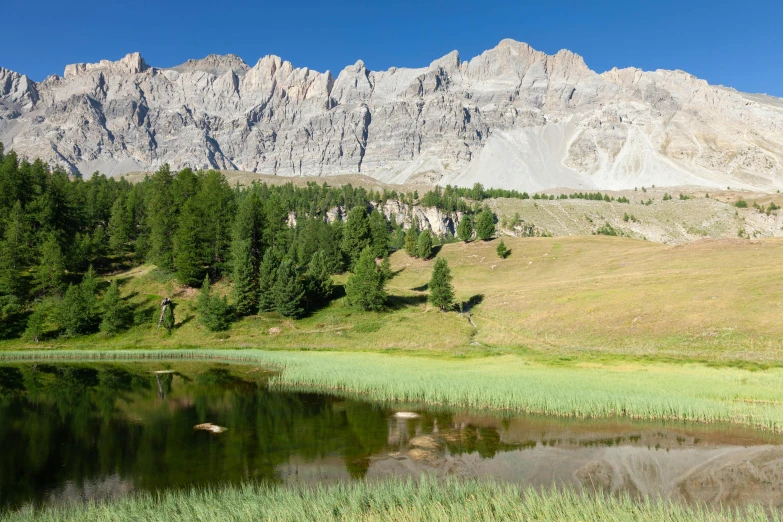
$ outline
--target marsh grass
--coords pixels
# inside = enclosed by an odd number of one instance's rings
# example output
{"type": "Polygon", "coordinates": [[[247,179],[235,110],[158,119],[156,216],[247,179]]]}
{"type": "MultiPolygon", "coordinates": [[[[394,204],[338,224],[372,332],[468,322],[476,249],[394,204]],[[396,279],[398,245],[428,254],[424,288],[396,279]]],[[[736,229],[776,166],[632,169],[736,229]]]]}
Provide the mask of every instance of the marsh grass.
{"type": "Polygon", "coordinates": [[[660,522],[713,521],[779,521],[778,515],[755,505],[741,511],[729,509],[710,509],[699,505],[689,506],[653,499],[635,500],[626,495],[612,496],[599,492],[548,489],[538,490],[493,482],[453,479],[440,482],[426,477],[419,481],[399,479],[378,482],[356,482],[322,486],[295,486],[250,484],[210,489],[173,490],[156,494],[144,493],[107,503],[92,502],[11,513],[4,517],[8,522],[91,521],[129,521],[158,522],[229,520],[236,522],[247,521],[399,521],[416,522],[469,520],[477,522],[498,520],[579,522],[588,520],[660,522]]]}
{"type": "Polygon", "coordinates": [[[481,410],[520,412],[563,417],[586,418],[624,417],[632,419],[684,421],[702,423],[728,423],[783,433],[783,369],[752,371],[733,368],[713,368],[698,364],[574,364],[559,366],[537,363],[512,355],[462,360],[352,352],[263,351],[249,350],[102,351],[3,352],[0,360],[89,359],[119,360],[188,358],[233,361],[257,364],[280,370],[270,381],[272,387],[328,392],[340,395],[356,395],[379,401],[444,406],[481,410]]]}

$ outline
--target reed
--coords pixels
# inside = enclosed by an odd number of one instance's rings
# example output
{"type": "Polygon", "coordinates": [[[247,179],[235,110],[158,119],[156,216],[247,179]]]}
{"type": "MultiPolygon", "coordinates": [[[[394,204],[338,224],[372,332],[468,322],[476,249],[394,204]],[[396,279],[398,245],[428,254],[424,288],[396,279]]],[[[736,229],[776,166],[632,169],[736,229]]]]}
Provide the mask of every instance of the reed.
{"type": "Polygon", "coordinates": [[[371,400],[445,406],[481,410],[497,410],[579,418],[606,417],[710,423],[730,423],[783,433],[783,369],[756,371],[733,368],[714,368],[699,364],[601,364],[556,366],[538,363],[513,355],[463,360],[352,352],[291,352],[246,350],[113,351],[0,352],[0,360],[89,359],[121,360],[186,358],[230,361],[261,365],[280,369],[269,385],[289,389],[307,389],[345,395],[360,395],[371,400]]]}
{"type": "Polygon", "coordinates": [[[493,521],[498,520],[579,522],[589,520],[616,521],[715,521],[758,521],[779,520],[778,514],[754,505],[741,511],[726,508],[712,509],[698,505],[688,506],[655,499],[635,500],[626,495],[612,496],[599,492],[548,489],[538,490],[493,482],[452,479],[440,482],[425,477],[420,481],[399,479],[377,482],[356,482],[317,486],[249,484],[210,489],[172,490],[157,494],[141,493],[109,503],[92,502],[8,513],[3,518],[9,522],[90,521],[131,521],[152,522],[229,520],[234,521],[336,521],[341,520],[378,521],[493,521]]]}

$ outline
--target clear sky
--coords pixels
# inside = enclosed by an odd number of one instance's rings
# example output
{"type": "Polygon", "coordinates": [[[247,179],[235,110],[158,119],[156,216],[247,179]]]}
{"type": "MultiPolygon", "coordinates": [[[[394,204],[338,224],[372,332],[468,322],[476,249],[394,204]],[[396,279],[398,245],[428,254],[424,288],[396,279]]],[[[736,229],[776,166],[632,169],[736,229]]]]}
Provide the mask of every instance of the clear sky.
{"type": "Polygon", "coordinates": [[[505,1],[425,0],[381,1],[329,0],[225,1],[75,0],[4,0],[0,65],[40,80],[53,73],[61,74],[66,63],[118,59],[130,52],[140,51],[150,65],[167,67],[212,53],[236,53],[252,66],[263,55],[276,54],[298,66],[336,73],[361,58],[371,70],[380,70],[395,66],[421,67],[456,48],[464,60],[495,46],[502,38],[513,38],[551,54],[564,47],[584,57],[588,66],[599,72],[618,67],[681,69],[714,83],[735,87],[740,90],[783,96],[783,0],[679,0],[505,1]]]}

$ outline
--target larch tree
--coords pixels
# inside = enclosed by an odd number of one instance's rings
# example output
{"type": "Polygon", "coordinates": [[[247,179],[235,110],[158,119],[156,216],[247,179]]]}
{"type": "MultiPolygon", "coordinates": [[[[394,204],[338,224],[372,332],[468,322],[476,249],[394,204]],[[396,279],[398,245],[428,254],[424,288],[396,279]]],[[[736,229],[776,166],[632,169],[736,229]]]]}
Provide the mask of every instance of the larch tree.
{"type": "Polygon", "coordinates": [[[442,257],[438,257],[434,265],[430,281],[428,287],[430,292],[429,297],[430,303],[443,311],[447,310],[453,306],[455,293],[452,283],[452,275],[446,259],[442,257]]]}
{"type": "Polygon", "coordinates": [[[383,309],[387,296],[385,290],[386,277],[377,264],[372,251],[369,247],[363,250],[354,268],[353,272],[349,277],[345,287],[347,300],[350,306],[359,310],[372,311],[379,311],[383,309]]]}

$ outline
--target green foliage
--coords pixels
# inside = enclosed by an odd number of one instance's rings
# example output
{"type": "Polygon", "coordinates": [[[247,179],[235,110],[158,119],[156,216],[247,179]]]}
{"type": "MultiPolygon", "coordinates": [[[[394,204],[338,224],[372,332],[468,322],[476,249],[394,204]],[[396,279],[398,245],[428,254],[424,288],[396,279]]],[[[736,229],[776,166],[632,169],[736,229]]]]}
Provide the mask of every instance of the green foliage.
{"type": "Polygon", "coordinates": [[[506,259],[509,255],[510,251],[506,246],[502,238],[496,248],[497,255],[502,259],[506,259]]]}
{"type": "Polygon", "coordinates": [[[34,272],[35,289],[40,293],[46,295],[56,295],[61,292],[65,275],[64,260],[60,247],[54,235],[50,234],[46,238],[41,248],[39,256],[39,263],[34,272]]]}
{"type": "Polygon", "coordinates": [[[414,218],[410,228],[407,231],[405,235],[404,246],[406,252],[409,256],[414,257],[418,257],[418,220],[414,218]]]}
{"type": "Polygon", "coordinates": [[[366,248],[362,253],[354,268],[354,272],[349,277],[345,287],[347,300],[350,306],[357,309],[367,311],[379,311],[383,309],[387,296],[385,290],[386,277],[375,261],[375,257],[370,249],[366,248]]]}
{"type": "Polygon", "coordinates": [[[734,206],[738,208],[747,208],[748,206],[747,202],[743,199],[741,198],[734,203],[734,206]]]}
{"type": "Polygon", "coordinates": [[[88,333],[90,330],[90,317],[87,306],[79,286],[70,284],[60,304],[58,314],[60,323],[64,328],[66,333],[71,336],[88,333]]]}
{"type": "Polygon", "coordinates": [[[165,164],[150,179],[148,212],[149,241],[150,249],[148,254],[149,260],[160,268],[169,270],[174,268],[173,243],[173,236],[176,229],[176,210],[172,192],[173,178],[169,165],[165,164]]]}
{"type": "Polygon", "coordinates": [[[371,241],[371,247],[376,258],[382,257],[389,252],[390,234],[390,227],[384,216],[375,208],[370,215],[369,220],[369,225],[371,241]]]}
{"type": "Polygon", "coordinates": [[[665,201],[672,200],[672,196],[670,194],[666,193],[665,193],[662,199],[665,201]]]}
{"type": "Polygon", "coordinates": [[[610,224],[607,221],[605,224],[597,229],[595,233],[596,235],[617,236],[619,235],[617,230],[610,224]]]}
{"type": "Polygon", "coordinates": [[[370,220],[364,207],[356,207],[351,210],[348,215],[343,232],[342,243],[342,249],[344,253],[349,260],[351,267],[357,261],[363,250],[371,245],[373,239],[371,235],[370,220]]]}
{"type": "Polygon", "coordinates": [[[495,234],[495,216],[489,209],[485,209],[479,216],[476,223],[476,233],[478,238],[485,241],[491,239],[495,234]]]}
{"type": "Polygon", "coordinates": [[[333,286],[331,277],[331,273],[326,256],[323,252],[319,250],[311,258],[306,275],[306,292],[308,300],[312,307],[327,302],[333,292],[333,286]]]}
{"type": "Polygon", "coordinates": [[[275,310],[275,303],[273,293],[273,289],[276,280],[277,264],[277,260],[271,248],[267,249],[264,254],[262,261],[259,267],[258,276],[258,306],[259,310],[267,312],[275,310]]]}
{"type": "Polygon", "coordinates": [[[473,227],[473,218],[469,215],[463,215],[463,216],[458,225],[457,229],[457,233],[458,237],[461,241],[468,242],[472,238],[474,230],[473,227]]]}
{"type": "Polygon", "coordinates": [[[252,242],[249,238],[248,240],[235,240],[233,244],[233,295],[234,307],[238,315],[242,316],[251,314],[255,312],[257,308],[258,288],[254,265],[254,259],[252,249],[252,242]]]}
{"type": "Polygon", "coordinates": [[[304,310],[303,306],[305,294],[304,286],[300,280],[298,272],[294,263],[289,260],[284,260],[277,269],[275,282],[272,290],[272,294],[274,302],[274,310],[282,316],[295,318],[299,317],[303,314],[304,310]]]}
{"type": "Polygon", "coordinates": [[[176,306],[174,302],[170,302],[166,308],[163,314],[163,319],[161,325],[166,331],[169,336],[175,327],[175,306],[176,306]]]}
{"type": "Polygon", "coordinates": [[[58,304],[53,298],[47,298],[36,302],[30,315],[27,320],[26,327],[23,337],[28,340],[35,342],[39,342],[40,340],[47,331],[47,327],[51,316],[59,309],[58,304]]]}
{"type": "Polygon", "coordinates": [[[433,249],[433,241],[432,236],[429,230],[424,230],[419,236],[417,243],[417,257],[424,259],[428,259],[432,257],[433,249]]]}
{"type": "Polygon", "coordinates": [[[102,316],[100,326],[100,330],[109,335],[113,335],[125,329],[128,322],[128,311],[121,298],[118,284],[115,278],[111,283],[104,295],[102,301],[102,316]]]}
{"type": "Polygon", "coordinates": [[[190,286],[197,286],[204,276],[205,271],[203,261],[204,251],[202,237],[203,217],[197,206],[197,202],[193,198],[185,202],[178,219],[178,225],[174,240],[174,263],[178,280],[182,284],[190,286]]]}
{"type": "Polygon", "coordinates": [[[455,296],[452,281],[452,276],[446,259],[442,257],[438,257],[434,265],[431,278],[428,286],[430,291],[429,298],[430,303],[444,311],[450,309],[453,305],[455,296]]]}
{"type": "Polygon", "coordinates": [[[217,296],[212,295],[211,284],[208,276],[206,276],[202,285],[197,301],[197,310],[199,314],[199,320],[208,330],[214,332],[228,330],[231,320],[231,310],[227,302],[225,297],[217,296]]]}
{"type": "Polygon", "coordinates": [[[5,229],[3,239],[0,243],[0,295],[4,294],[9,296],[13,296],[18,300],[24,296],[25,288],[22,272],[27,262],[29,256],[28,249],[29,235],[20,203],[17,201],[11,211],[5,229]]]}

